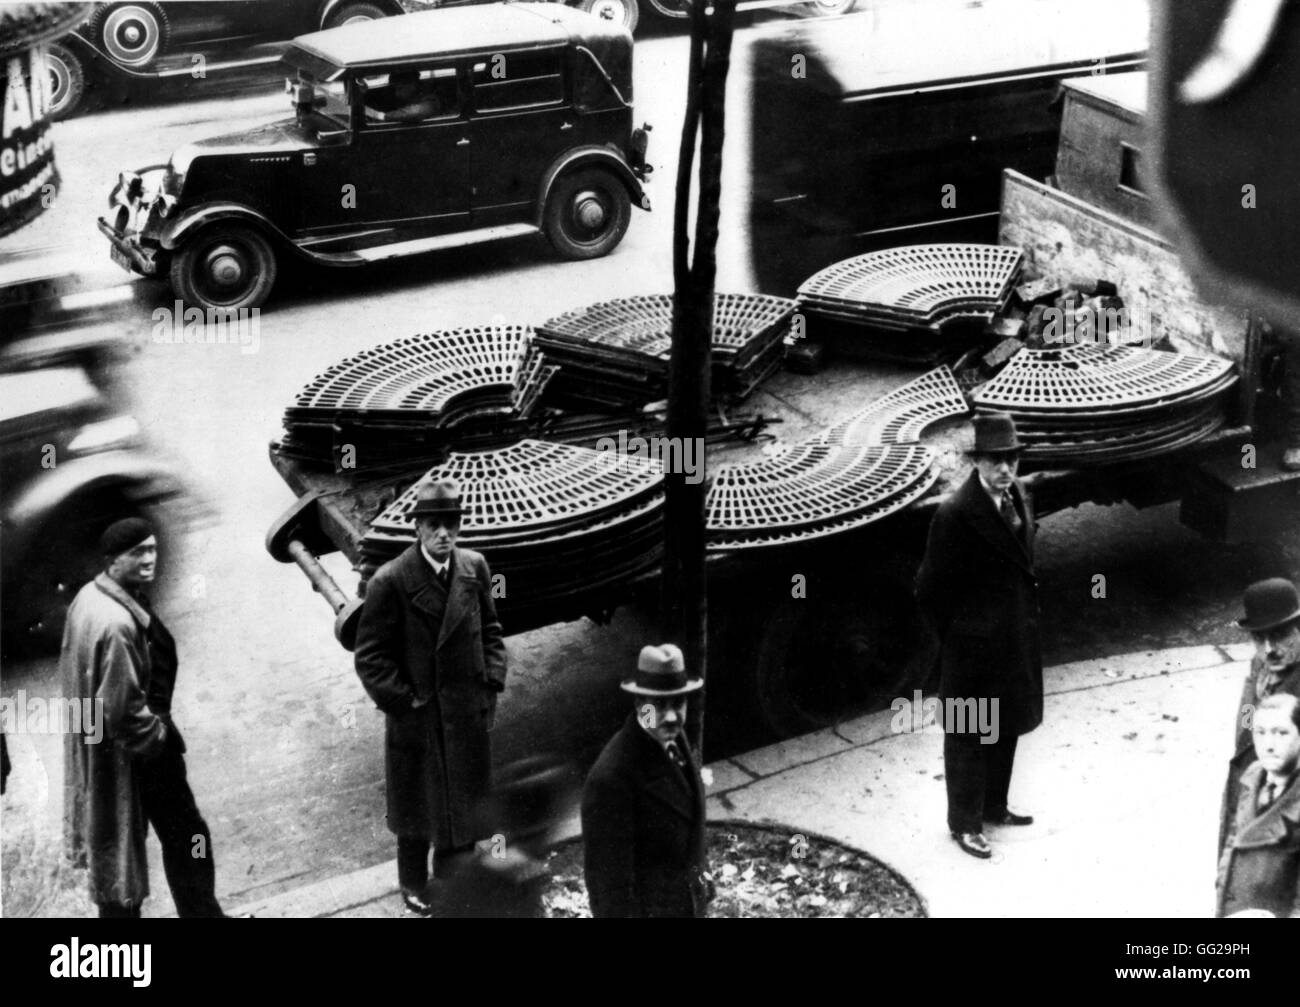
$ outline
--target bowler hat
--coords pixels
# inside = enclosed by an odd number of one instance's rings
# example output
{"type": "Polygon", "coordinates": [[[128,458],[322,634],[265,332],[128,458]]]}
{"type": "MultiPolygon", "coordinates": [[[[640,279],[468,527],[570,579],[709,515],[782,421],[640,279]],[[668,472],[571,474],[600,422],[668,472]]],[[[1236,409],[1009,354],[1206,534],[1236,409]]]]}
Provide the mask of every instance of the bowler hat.
{"type": "Polygon", "coordinates": [[[416,519],[426,516],[454,516],[458,517],[462,514],[460,490],[458,484],[452,480],[441,480],[421,486],[418,492],[416,502],[410,513],[411,518],[416,519]]]}
{"type": "Polygon", "coordinates": [[[1300,618],[1300,594],[1291,582],[1283,578],[1272,578],[1254,583],[1247,588],[1244,595],[1245,615],[1236,622],[1243,629],[1254,632],[1267,630],[1300,618]]]}
{"type": "Polygon", "coordinates": [[[974,444],[971,454],[988,454],[1013,452],[1023,450],[1023,445],[1018,438],[1014,420],[1010,414],[1003,412],[977,413],[973,420],[974,432],[974,444]]]}
{"type": "Polygon", "coordinates": [[[703,678],[688,678],[684,666],[684,660],[681,650],[673,644],[663,644],[657,646],[649,645],[644,647],[639,655],[636,676],[622,682],[621,687],[624,691],[637,695],[668,697],[682,695],[698,690],[703,686],[703,678]]]}

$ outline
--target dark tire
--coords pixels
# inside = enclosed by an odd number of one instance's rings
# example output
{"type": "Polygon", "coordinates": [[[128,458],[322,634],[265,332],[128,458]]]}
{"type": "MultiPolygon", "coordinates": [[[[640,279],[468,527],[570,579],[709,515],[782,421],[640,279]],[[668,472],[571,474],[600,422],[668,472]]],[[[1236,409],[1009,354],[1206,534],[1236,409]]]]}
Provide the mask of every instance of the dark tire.
{"type": "Polygon", "coordinates": [[[173,290],[185,303],[208,310],[233,311],[260,307],[269,296],[277,275],[276,256],[268,240],[257,230],[244,224],[219,222],[205,227],[174,254],[170,268],[170,277],[173,290]]]}
{"type": "Polygon", "coordinates": [[[100,50],[116,63],[134,69],[146,67],[165,51],[170,35],[170,27],[165,13],[160,5],[152,3],[119,3],[107,5],[96,13],[93,22],[93,37],[100,50]]]}
{"type": "Polygon", "coordinates": [[[639,5],[641,0],[581,0],[578,4],[579,8],[600,18],[620,24],[630,32],[634,32],[639,21],[640,12],[639,5]]]}
{"type": "Polygon", "coordinates": [[[133,502],[124,486],[112,486],[86,492],[62,504],[45,522],[26,555],[19,560],[20,568],[6,594],[6,650],[34,656],[56,652],[61,643],[68,607],[78,591],[105,568],[98,544],[100,535],[112,522],[131,515],[149,518],[163,537],[163,526],[155,509],[133,502]]]}
{"type": "Polygon", "coordinates": [[[647,0],[650,6],[659,16],[671,19],[682,19],[689,16],[690,8],[690,0],[647,0]]]}
{"type": "Polygon", "coordinates": [[[328,29],[342,26],[351,23],[357,23],[384,18],[389,13],[375,3],[346,3],[334,10],[322,23],[323,28],[328,29]]]}
{"type": "Polygon", "coordinates": [[[548,198],[545,214],[545,232],[552,245],[563,258],[577,260],[597,258],[607,254],[620,242],[630,223],[631,203],[626,187],[612,172],[599,168],[582,168],[566,174],[555,183],[548,198]]]}
{"type": "Polygon", "coordinates": [[[47,46],[47,67],[50,81],[49,112],[51,119],[58,121],[71,117],[79,111],[86,97],[87,89],[86,69],[82,60],[70,47],[54,42],[47,46]]]}

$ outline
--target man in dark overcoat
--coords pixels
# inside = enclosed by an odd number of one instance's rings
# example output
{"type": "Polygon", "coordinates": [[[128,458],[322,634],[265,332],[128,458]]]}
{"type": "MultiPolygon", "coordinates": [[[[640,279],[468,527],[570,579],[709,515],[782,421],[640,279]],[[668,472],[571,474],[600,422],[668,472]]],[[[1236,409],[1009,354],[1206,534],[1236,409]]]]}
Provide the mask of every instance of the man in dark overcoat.
{"type": "Polygon", "coordinates": [[[398,879],[407,910],[423,915],[430,914],[428,861],[431,844],[437,862],[474,846],[474,807],[489,791],[491,756],[489,732],[494,722],[497,697],[506,684],[506,649],[493,598],[491,574],[482,554],[454,546],[462,515],[459,487],[445,480],[421,487],[412,513],[419,541],[377,571],[368,584],[357,634],[354,665],[367,692],[386,717],[386,767],[388,828],[398,837],[398,879]]]}
{"type": "Polygon", "coordinates": [[[944,757],[949,829],[962,850],[974,856],[987,859],[992,852],[983,831],[984,824],[1029,825],[1033,818],[1008,808],[1008,795],[1018,737],[1040,725],[1043,714],[1043,684],[1038,623],[1039,610],[1034,562],[1034,517],[1030,499],[1016,476],[1022,446],[1012,417],[1002,412],[976,415],[972,473],[963,486],[938,508],[930,528],[926,551],[917,579],[917,601],[932,620],[941,641],[940,696],[944,730],[944,757]]]}
{"type": "Polygon", "coordinates": [[[682,652],[672,644],[642,648],[635,677],[623,682],[621,688],[633,696],[634,709],[619,732],[607,744],[586,779],[581,812],[585,854],[585,879],[593,917],[704,917],[712,892],[707,870],[705,827],[705,798],[699,763],[684,734],[688,695],[703,686],[703,679],[686,677],[682,652]]]}
{"type": "Polygon", "coordinates": [[[1245,613],[1236,623],[1251,634],[1255,650],[1235,716],[1235,739],[1222,801],[1218,849],[1221,857],[1231,835],[1239,804],[1242,775],[1255,759],[1252,729],[1253,714],[1259,703],[1270,696],[1281,694],[1300,696],[1300,594],[1291,582],[1281,577],[1255,582],[1247,588],[1243,601],[1245,613]]]}

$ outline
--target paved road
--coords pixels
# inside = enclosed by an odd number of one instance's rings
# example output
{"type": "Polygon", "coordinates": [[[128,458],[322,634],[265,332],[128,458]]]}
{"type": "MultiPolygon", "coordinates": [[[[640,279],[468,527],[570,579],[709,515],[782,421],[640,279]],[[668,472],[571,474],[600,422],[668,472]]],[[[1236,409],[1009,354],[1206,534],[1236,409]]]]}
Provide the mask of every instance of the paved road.
{"type": "MultiPolygon", "coordinates": [[[[220,890],[241,901],[385,860],[393,854],[383,820],[381,723],[355,679],[348,656],[332,641],[330,612],[294,568],[277,566],[265,554],[261,540],[270,521],[293,499],[266,462],[266,443],[279,432],[280,411],[299,387],[335,360],[378,342],[439,327],[542,319],[592,300],[669,289],[671,193],[686,55],[684,39],[671,33],[638,44],[635,69],[638,116],[653,122],[654,213],[635,215],[626,242],[609,258],[585,264],[559,263],[536,241],[423,258],[362,273],[309,273],[281,287],[262,315],[256,354],[228,345],[164,345],[151,341],[150,310],[171,303],[163,289],[144,287],[139,302],[106,313],[89,324],[131,335],[141,347],[127,378],[132,407],[158,445],[184,467],[211,513],[162,560],[172,575],[166,616],[180,643],[182,668],[176,713],[188,739],[191,777],[215,836],[220,890]]],[[[1229,623],[1242,585],[1258,576],[1296,573],[1300,541],[1227,548],[1200,541],[1177,524],[1175,510],[1088,507],[1047,520],[1041,543],[1049,663],[1170,645],[1236,642],[1229,623]],[[1092,597],[1095,574],[1106,576],[1106,598],[1092,597]]],[[[623,715],[614,684],[654,629],[623,612],[609,628],[575,623],[514,637],[509,643],[513,671],[496,732],[499,759],[549,749],[588,757],[623,715]]],[[[62,202],[29,238],[77,243],[95,264],[103,262],[104,243],[90,223],[117,169],[164,161],[174,146],[197,134],[236,129],[282,113],[287,99],[275,94],[218,98],[89,115],[57,127],[56,144],[66,183],[62,202]]],[[[740,39],[734,85],[718,287],[743,290],[749,283],[742,210],[745,202],[744,37],[740,39]]],[[[20,768],[49,774],[40,811],[49,826],[59,817],[57,744],[22,738],[20,768]]],[[[51,667],[39,664],[5,669],[4,692],[51,688],[51,667]]],[[[345,586],[356,579],[336,555],[326,564],[345,586]]],[[[847,556],[844,561],[870,569],[870,557],[847,556]]],[[[725,727],[725,711],[714,709],[711,723],[725,727]]],[[[169,908],[160,894],[153,911],[169,908]]]]}

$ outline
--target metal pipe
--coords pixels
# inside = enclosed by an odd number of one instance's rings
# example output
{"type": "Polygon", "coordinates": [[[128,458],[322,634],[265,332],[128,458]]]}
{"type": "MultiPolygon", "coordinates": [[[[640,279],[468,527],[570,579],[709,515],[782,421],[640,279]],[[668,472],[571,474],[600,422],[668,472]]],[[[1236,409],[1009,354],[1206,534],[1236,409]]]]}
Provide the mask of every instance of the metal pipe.
{"type": "Polygon", "coordinates": [[[291,558],[302,570],[317,592],[321,594],[330,605],[336,615],[348,604],[349,598],[324,568],[313,553],[299,539],[292,539],[288,542],[287,550],[291,558]]]}

